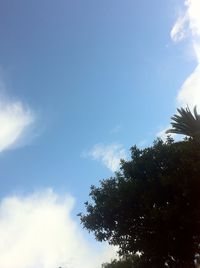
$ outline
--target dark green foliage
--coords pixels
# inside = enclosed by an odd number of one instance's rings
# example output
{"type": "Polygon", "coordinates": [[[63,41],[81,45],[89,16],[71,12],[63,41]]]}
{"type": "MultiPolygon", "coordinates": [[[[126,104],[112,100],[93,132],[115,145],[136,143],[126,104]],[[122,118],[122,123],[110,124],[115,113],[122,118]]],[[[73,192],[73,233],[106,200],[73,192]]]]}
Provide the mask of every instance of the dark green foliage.
{"type": "Polygon", "coordinates": [[[102,268],[132,268],[133,266],[132,267],[132,262],[129,260],[114,260],[110,263],[106,263],[102,265],[102,268]]]}
{"type": "Polygon", "coordinates": [[[200,136],[200,116],[197,112],[196,105],[194,108],[194,116],[188,107],[184,109],[184,108],[177,109],[177,110],[179,114],[171,117],[172,121],[171,123],[172,127],[172,129],[167,130],[166,133],[172,133],[181,134],[192,137],[192,138],[196,138],[200,136]]]}
{"type": "MultiPolygon", "coordinates": [[[[90,194],[92,201],[91,203],[86,202],[86,215],[81,214],[81,222],[85,228],[94,233],[97,240],[101,241],[105,240],[111,244],[119,247],[119,254],[122,256],[132,254],[141,253],[140,262],[132,267],[152,268],[175,267],[187,268],[194,267],[194,261],[198,259],[200,252],[200,147],[192,140],[174,143],[172,139],[168,139],[166,143],[160,140],[156,141],[152,147],[141,150],[135,146],[131,148],[131,161],[122,161],[120,172],[116,173],[115,177],[101,181],[99,187],[92,186],[90,194]]],[[[108,266],[117,268],[122,266],[108,266]]]]}
{"type": "Polygon", "coordinates": [[[134,256],[126,256],[122,258],[121,258],[118,260],[114,260],[109,263],[104,263],[102,266],[102,268],[137,268],[141,267],[137,265],[140,265],[140,257],[136,255],[134,256]]]}

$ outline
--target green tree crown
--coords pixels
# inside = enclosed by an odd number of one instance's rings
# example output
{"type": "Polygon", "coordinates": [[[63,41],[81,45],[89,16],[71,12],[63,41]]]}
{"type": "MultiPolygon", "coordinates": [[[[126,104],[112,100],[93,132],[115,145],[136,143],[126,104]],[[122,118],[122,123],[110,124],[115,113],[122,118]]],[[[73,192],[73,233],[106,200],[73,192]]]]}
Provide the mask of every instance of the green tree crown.
{"type": "Polygon", "coordinates": [[[80,215],[81,222],[86,229],[94,233],[97,240],[102,241],[107,241],[112,245],[118,245],[120,256],[129,255],[134,256],[139,252],[141,253],[140,260],[134,267],[150,267],[155,268],[172,267],[186,268],[195,267],[195,261],[197,263],[200,251],[200,149],[193,140],[189,140],[175,143],[170,137],[166,143],[159,139],[150,147],[144,149],[140,149],[135,146],[131,148],[131,159],[127,161],[122,161],[120,171],[116,173],[114,177],[100,181],[99,187],[92,186],[90,192],[91,202],[86,202],[86,213],[80,215]]]}

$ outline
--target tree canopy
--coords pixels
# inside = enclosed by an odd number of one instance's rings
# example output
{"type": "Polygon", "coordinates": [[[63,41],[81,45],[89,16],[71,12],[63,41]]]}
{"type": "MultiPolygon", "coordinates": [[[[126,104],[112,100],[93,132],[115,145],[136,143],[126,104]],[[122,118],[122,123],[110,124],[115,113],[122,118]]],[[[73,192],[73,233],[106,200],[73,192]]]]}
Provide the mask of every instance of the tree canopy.
{"type": "MultiPolygon", "coordinates": [[[[131,148],[131,159],[127,161],[122,160],[120,171],[115,174],[115,176],[101,181],[98,187],[92,185],[90,193],[91,201],[85,203],[86,207],[86,212],[80,216],[83,226],[94,234],[97,240],[102,241],[107,241],[112,245],[117,245],[119,248],[119,254],[123,256],[125,255],[136,256],[135,254],[140,253],[139,263],[137,257],[137,265],[130,267],[146,267],[157,268],[170,267],[193,268],[198,261],[200,250],[200,148],[192,139],[179,142],[175,142],[170,138],[165,142],[158,140],[150,147],[144,149],[140,149],[136,146],[131,148]]],[[[121,267],[114,265],[107,268],[116,267],[121,267]]]]}
{"type": "Polygon", "coordinates": [[[115,260],[117,259],[111,261],[110,263],[106,263],[102,264],[102,268],[133,268],[131,267],[137,268],[141,267],[141,258],[137,255],[128,255],[123,257],[118,260],[115,260]]]}

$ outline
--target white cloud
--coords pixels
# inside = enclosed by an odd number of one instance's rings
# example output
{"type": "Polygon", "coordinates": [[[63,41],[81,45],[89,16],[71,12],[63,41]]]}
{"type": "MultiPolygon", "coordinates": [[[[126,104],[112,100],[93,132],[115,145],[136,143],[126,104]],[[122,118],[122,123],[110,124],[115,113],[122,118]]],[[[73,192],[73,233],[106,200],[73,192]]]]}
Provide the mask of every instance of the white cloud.
{"type": "Polygon", "coordinates": [[[3,103],[0,99],[0,152],[5,150],[13,146],[15,146],[22,136],[29,125],[30,126],[32,122],[33,124],[34,119],[33,115],[29,108],[25,108],[21,102],[11,102],[3,101],[3,103]]]}
{"type": "Polygon", "coordinates": [[[200,106],[200,64],[198,64],[198,65],[191,75],[189,76],[183,84],[179,92],[178,93],[177,99],[179,104],[180,104],[184,107],[188,105],[187,104],[192,108],[196,105],[200,106]]]}
{"type": "Polygon", "coordinates": [[[0,205],[0,267],[7,268],[57,268],[61,266],[64,268],[96,268],[101,266],[101,263],[109,260],[111,256],[114,256],[114,250],[107,246],[97,248],[86,240],[83,235],[82,227],[76,223],[74,219],[72,219],[71,212],[74,205],[74,198],[70,196],[66,196],[62,198],[57,195],[51,190],[47,190],[43,192],[30,194],[26,197],[14,196],[7,197],[1,200],[0,205]]]}
{"type": "Polygon", "coordinates": [[[92,159],[100,161],[103,164],[109,169],[113,172],[117,170],[119,168],[120,160],[126,158],[126,153],[124,148],[121,144],[115,143],[108,145],[101,144],[97,144],[87,153],[88,157],[89,155],[92,159]]]}
{"type": "Polygon", "coordinates": [[[191,41],[193,50],[197,61],[197,65],[193,72],[186,80],[183,84],[178,93],[177,100],[178,104],[183,107],[187,105],[193,108],[195,104],[200,106],[200,0],[186,0],[185,3],[186,10],[182,16],[178,18],[178,19],[171,31],[171,36],[174,41],[180,41],[187,37],[189,37],[191,41]]]}
{"type": "Polygon", "coordinates": [[[24,139],[25,132],[27,131],[28,127],[30,127],[34,121],[34,116],[32,111],[28,107],[23,104],[21,103],[23,102],[13,100],[7,97],[6,92],[6,87],[4,83],[2,78],[0,76],[0,152],[15,147],[21,143],[22,145],[22,138],[24,139]]]}

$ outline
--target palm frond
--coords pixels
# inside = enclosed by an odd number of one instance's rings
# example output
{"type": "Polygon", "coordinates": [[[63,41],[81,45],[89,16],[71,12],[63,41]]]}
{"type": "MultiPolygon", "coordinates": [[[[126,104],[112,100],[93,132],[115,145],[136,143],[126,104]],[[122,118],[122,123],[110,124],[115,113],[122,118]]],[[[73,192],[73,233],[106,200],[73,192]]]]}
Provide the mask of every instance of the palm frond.
{"type": "Polygon", "coordinates": [[[178,114],[173,115],[171,118],[172,122],[171,121],[172,128],[166,131],[166,133],[172,133],[181,134],[192,137],[200,136],[200,116],[197,112],[197,108],[195,105],[193,113],[191,111],[189,108],[189,107],[177,109],[178,113],[178,114]]]}

